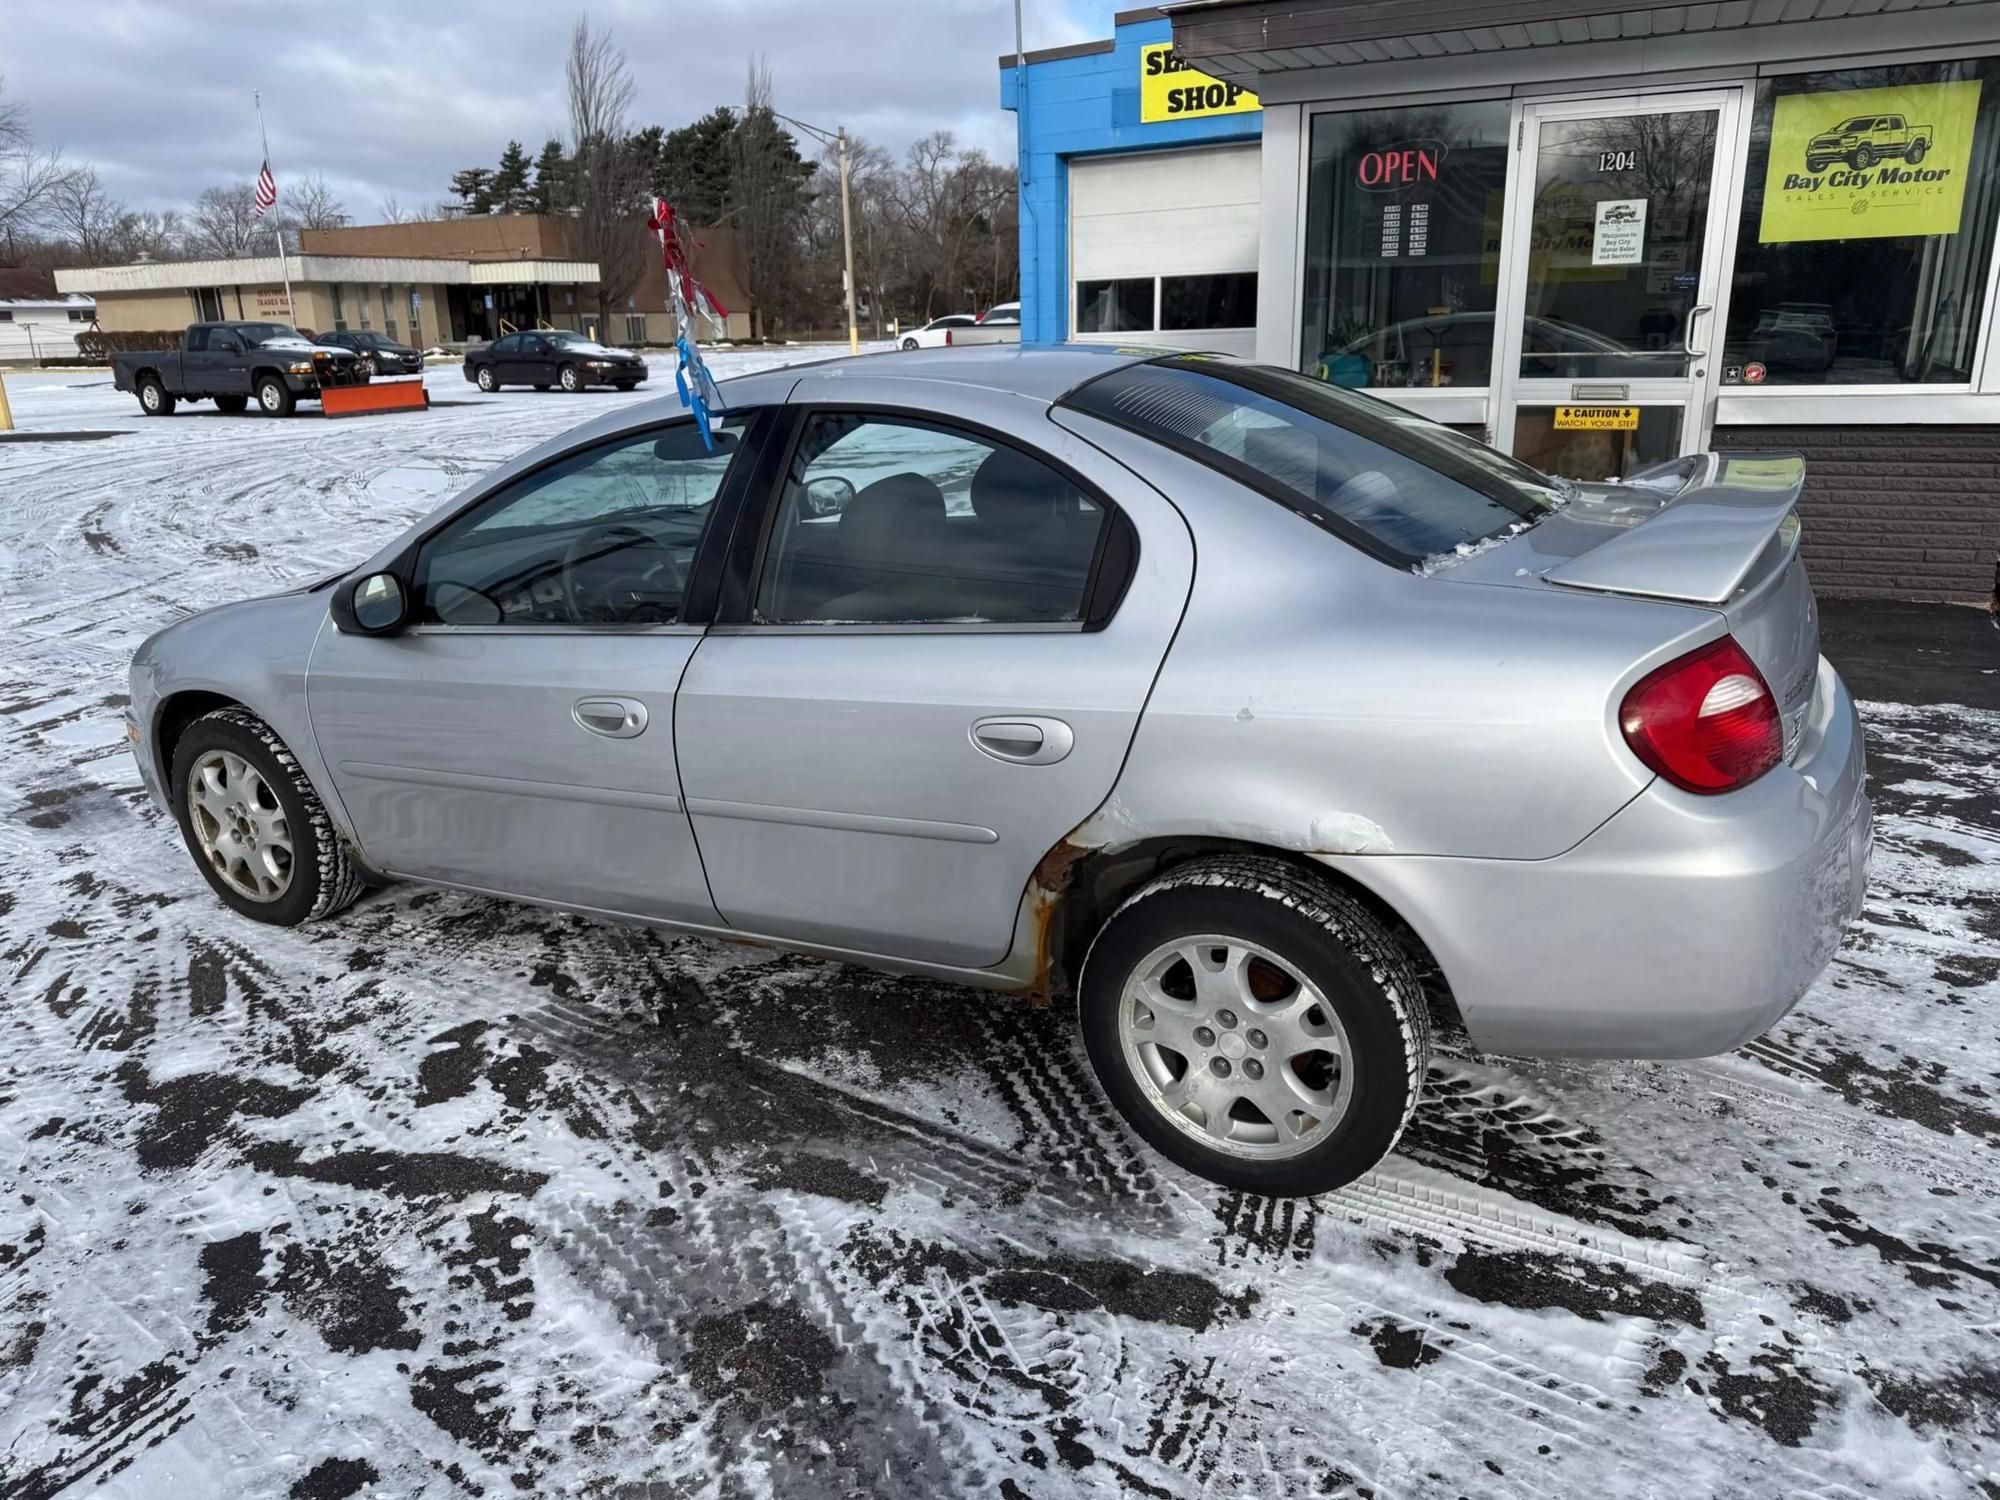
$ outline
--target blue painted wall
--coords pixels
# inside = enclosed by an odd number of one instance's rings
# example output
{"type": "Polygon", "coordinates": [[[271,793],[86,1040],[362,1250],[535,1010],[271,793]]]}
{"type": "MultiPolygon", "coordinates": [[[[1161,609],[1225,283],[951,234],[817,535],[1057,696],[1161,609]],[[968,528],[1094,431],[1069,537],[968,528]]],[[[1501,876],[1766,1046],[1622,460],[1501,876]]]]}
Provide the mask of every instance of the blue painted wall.
{"type": "Polygon", "coordinates": [[[1156,18],[1116,26],[1112,51],[1001,69],[1001,107],[1016,112],[1020,192],[1020,236],[1022,335],[1024,342],[1056,342],[1069,336],[1069,303],[1067,163],[1071,157],[1260,139],[1262,114],[1252,112],[1182,121],[1141,123],[1139,101],[1140,47],[1172,41],[1170,21],[1156,18]]]}

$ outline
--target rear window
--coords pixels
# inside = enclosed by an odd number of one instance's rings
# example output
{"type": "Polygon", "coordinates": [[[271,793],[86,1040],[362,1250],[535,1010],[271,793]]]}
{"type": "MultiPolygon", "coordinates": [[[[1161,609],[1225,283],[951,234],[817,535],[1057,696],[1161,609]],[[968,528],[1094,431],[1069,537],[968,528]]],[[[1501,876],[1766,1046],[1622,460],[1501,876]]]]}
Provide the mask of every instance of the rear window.
{"type": "Polygon", "coordinates": [[[1286,371],[1203,355],[1184,355],[1124,367],[1079,387],[1062,403],[1169,446],[1269,496],[1385,561],[1412,567],[1530,525],[1567,498],[1567,486],[1452,430],[1379,401],[1286,371]]]}

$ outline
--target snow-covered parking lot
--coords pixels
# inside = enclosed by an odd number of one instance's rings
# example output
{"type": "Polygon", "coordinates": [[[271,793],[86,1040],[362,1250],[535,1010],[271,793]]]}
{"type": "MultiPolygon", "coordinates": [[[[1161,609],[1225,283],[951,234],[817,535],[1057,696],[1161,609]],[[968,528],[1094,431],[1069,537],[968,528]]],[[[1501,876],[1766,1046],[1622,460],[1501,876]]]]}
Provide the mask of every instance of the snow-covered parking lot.
{"type": "MultiPolygon", "coordinates": [[[[439,499],[511,454],[615,404],[672,392],[656,361],[652,395],[476,394],[452,367],[431,371],[431,413],[344,421],[219,416],[206,406],[149,422],[97,372],[7,377],[21,429],[113,432],[100,440],[0,443],[0,1496],[1012,1496],[2000,1495],[2000,710],[1867,703],[1878,826],[1867,918],[1802,1006],[1766,1040],[1704,1063],[1569,1065],[1444,1054],[1401,1153],[1359,1185],[1316,1201],[1270,1202],[1208,1187],[1141,1151],[1096,1096],[1060,1013],[973,993],[403,886],[370,897],[343,919],[282,932],[240,920],[216,902],[141,791],[120,722],[131,648],[178,614],[320,574],[366,555],[439,499]]],[[[718,374],[781,356],[719,355],[718,374]]]]}

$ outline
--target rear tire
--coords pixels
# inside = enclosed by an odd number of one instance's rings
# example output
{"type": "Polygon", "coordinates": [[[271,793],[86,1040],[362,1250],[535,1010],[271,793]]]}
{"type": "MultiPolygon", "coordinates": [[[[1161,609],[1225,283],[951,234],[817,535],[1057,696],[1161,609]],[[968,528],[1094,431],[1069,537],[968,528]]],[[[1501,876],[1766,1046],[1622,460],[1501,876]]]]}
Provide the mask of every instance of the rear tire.
{"type": "Polygon", "coordinates": [[[500,384],[490,366],[480,366],[477,370],[475,376],[475,382],[479,390],[486,393],[494,393],[500,389],[500,384]]]}
{"type": "Polygon", "coordinates": [[[146,377],[138,383],[136,394],[143,413],[148,416],[169,416],[173,414],[176,403],[174,397],[156,377],[146,377]]]}
{"type": "Polygon", "coordinates": [[[248,405],[248,397],[241,394],[225,394],[214,397],[215,404],[222,413],[232,415],[240,415],[246,412],[248,405]]]}
{"type": "Polygon", "coordinates": [[[295,397],[283,380],[274,375],[265,375],[258,380],[255,387],[255,394],[261,412],[266,416],[283,417],[291,415],[295,408],[295,397]]]}
{"type": "Polygon", "coordinates": [[[1927,153],[1927,146],[1925,142],[1919,140],[1911,143],[1906,153],[1906,160],[1908,164],[1914,166],[1920,164],[1924,159],[1927,153]]]}
{"type": "Polygon", "coordinates": [[[567,393],[578,393],[584,389],[584,382],[580,372],[574,364],[564,364],[558,372],[558,382],[562,390],[567,393]]]}
{"type": "Polygon", "coordinates": [[[1413,964],[1382,923],[1346,892],[1280,860],[1230,855],[1193,859],[1140,890],[1102,927],[1090,947],[1078,993],[1085,1048],[1101,1084],[1120,1114],[1149,1144],[1180,1166],[1224,1186],[1281,1197],[1331,1191],[1364,1175],[1390,1153],[1417,1105],[1429,1051],[1429,1017],[1413,964]]]}
{"type": "Polygon", "coordinates": [[[333,914],[352,904],[366,889],[365,877],[343,843],[309,779],[277,733],[247,709],[232,706],[204,715],[186,729],[175,748],[171,773],[176,815],[188,851],[215,893],[238,914],[273,925],[293,926],[333,914]]]}

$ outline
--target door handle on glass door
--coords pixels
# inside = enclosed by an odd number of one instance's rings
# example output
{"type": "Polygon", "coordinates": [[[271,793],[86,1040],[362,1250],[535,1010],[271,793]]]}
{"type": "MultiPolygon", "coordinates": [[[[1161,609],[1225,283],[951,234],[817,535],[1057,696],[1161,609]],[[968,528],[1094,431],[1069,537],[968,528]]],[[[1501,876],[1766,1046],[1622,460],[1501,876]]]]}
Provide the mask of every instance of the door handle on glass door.
{"type": "Polygon", "coordinates": [[[995,759],[1021,765],[1044,765],[1060,762],[1074,747],[1074,735],[1069,725],[1057,719],[1028,716],[1001,716],[976,721],[971,727],[971,739],[976,748],[995,759]]]}
{"type": "Polygon", "coordinates": [[[1708,352],[1704,349],[1696,349],[1693,344],[1694,327],[1696,321],[1701,315],[1713,312],[1713,304],[1698,304],[1690,308],[1685,321],[1683,342],[1685,354],[1692,358],[1704,358],[1708,352]]]}
{"type": "Polygon", "coordinates": [[[574,719],[580,727],[592,733],[611,738],[632,738],[643,732],[648,724],[648,713],[644,704],[634,699],[618,697],[592,697],[578,700],[572,710],[574,719]]]}

